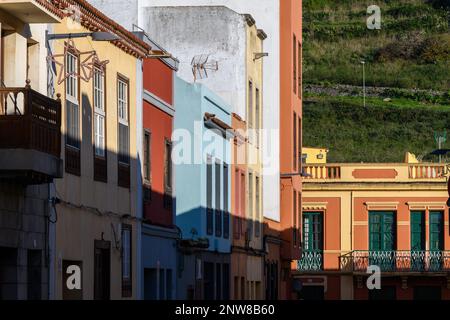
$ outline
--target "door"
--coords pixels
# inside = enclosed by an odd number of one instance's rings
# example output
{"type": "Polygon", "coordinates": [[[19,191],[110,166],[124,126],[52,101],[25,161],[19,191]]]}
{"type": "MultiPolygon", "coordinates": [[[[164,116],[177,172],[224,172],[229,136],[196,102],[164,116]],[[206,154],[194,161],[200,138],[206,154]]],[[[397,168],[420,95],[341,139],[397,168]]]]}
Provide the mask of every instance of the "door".
{"type": "Polygon", "coordinates": [[[302,265],[301,268],[307,270],[321,270],[322,268],[323,237],[323,217],[322,212],[303,212],[303,239],[304,243],[303,252],[303,256],[301,262],[302,265]]]}
{"type": "Polygon", "coordinates": [[[429,244],[430,248],[429,257],[430,264],[429,269],[431,271],[440,271],[442,264],[442,251],[444,247],[443,230],[443,213],[438,211],[431,211],[429,215],[429,244]]]}
{"type": "Polygon", "coordinates": [[[420,271],[424,270],[425,262],[425,252],[426,248],[425,243],[425,213],[421,211],[411,212],[411,224],[410,228],[411,236],[411,260],[410,258],[411,269],[415,271],[420,271]]]}
{"type": "Polygon", "coordinates": [[[383,270],[392,270],[395,266],[395,223],[394,212],[369,212],[369,265],[378,265],[383,270]]]}
{"type": "Polygon", "coordinates": [[[95,240],[94,257],[94,300],[110,300],[110,241],[101,241],[95,240]]]}
{"type": "Polygon", "coordinates": [[[206,262],[204,264],[204,300],[210,301],[214,300],[214,278],[215,280],[214,273],[214,263],[206,262]]]}
{"type": "Polygon", "coordinates": [[[432,286],[416,286],[418,287],[414,287],[414,300],[441,300],[441,294],[442,292],[441,287],[437,286],[436,287],[432,286]]]}
{"type": "Polygon", "coordinates": [[[324,286],[303,286],[299,295],[300,299],[300,300],[315,301],[319,301],[324,300],[325,296],[324,291],[324,286]]]}
{"type": "Polygon", "coordinates": [[[396,287],[394,286],[383,286],[381,289],[369,290],[369,300],[396,300],[396,287]]]}

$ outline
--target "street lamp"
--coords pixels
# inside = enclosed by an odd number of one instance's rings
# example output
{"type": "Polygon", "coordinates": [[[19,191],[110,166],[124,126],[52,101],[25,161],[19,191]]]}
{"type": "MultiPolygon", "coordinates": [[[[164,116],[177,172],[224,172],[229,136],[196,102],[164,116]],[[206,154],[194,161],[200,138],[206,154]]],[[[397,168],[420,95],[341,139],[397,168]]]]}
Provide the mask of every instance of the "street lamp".
{"type": "Polygon", "coordinates": [[[366,105],[366,90],[365,73],[365,61],[363,61],[365,60],[361,61],[361,63],[363,67],[363,97],[364,103],[363,101],[364,107],[365,109],[366,105]]]}
{"type": "Polygon", "coordinates": [[[109,41],[107,42],[120,40],[120,37],[117,36],[109,32],[96,32],[76,33],[54,34],[49,34],[47,31],[46,38],[46,43],[51,40],[69,39],[91,37],[93,41],[109,41]]]}

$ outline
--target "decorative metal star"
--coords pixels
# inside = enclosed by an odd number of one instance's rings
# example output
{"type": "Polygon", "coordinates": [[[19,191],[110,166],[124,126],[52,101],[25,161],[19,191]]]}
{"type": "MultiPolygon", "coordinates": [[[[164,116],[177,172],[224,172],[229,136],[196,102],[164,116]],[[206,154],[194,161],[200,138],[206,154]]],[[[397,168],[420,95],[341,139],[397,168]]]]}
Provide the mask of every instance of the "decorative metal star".
{"type": "Polygon", "coordinates": [[[76,49],[73,39],[69,39],[65,44],[64,49],[64,53],[62,54],[49,55],[47,58],[48,61],[55,64],[55,65],[59,66],[59,71],[55,71],[58,76],[58,85],[62,84],[65,80],[71,76],[78,77],[84,81],[88,82],[92,79],[93,75],[94,67],[102,71],[100,72],[105,72],[106,65],[110,62],[107,60],[101,61],[98,56],[97,52],[94,50],[90,51],[82,52],[76,49]],[[80,58],[86,55],[88,56],[82,60],[80,64],[80,73],[76,72],[66,72],[66,67],[67,55],[70,53],[74,53],[80,58]],[[59,58],[64,58],[62,63],[58,61],[59,58]]]}

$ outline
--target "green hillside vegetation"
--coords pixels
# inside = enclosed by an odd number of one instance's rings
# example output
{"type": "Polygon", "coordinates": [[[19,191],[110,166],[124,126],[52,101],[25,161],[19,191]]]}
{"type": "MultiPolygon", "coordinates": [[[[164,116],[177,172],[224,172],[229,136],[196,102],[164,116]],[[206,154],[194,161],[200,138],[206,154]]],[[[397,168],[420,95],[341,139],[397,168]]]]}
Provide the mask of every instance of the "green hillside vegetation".
{"type": "Polygon", "coordinates": [[[374,1],[338,0],[304,0],[304,29],[303,76],[305,87],[309,84],[325,88],[346,85],[355,86],[353,94],[343,96],[334,89],[332,94],[305,89],[304,100],[304,146],[327,146],[330,150],[329,161],[352,162],[385,162],[402,161],[404,152],[411,151],[422,155],[435,149],[434,131],[450,130],[450,122],[445,114],[450,112],[450,0],[391,0],[377,1],[382,13],[382,30],[370,30],[366,28],[367,8],[374,1]],[[366,85],[372,87],[387,87],[383,95],[367,97],[367,108],[363,109],[362,89],[362,60],[366,61],[366,85]]]}

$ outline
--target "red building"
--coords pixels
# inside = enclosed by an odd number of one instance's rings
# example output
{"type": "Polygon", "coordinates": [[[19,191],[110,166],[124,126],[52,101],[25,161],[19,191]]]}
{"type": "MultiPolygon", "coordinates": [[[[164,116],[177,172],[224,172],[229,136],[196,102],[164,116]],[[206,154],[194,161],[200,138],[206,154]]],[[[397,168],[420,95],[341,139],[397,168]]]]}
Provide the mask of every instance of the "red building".
{"type": "Polygon", "coordinates": [[[176,241],[179,235],[175,225],[173,187],[173,173],[171,158],[173,122],[175,113],[174,102],[174,78],[178,68],[178,60],[174,59],[162,48],[153,41],[145,34],[139,34],[152,48],[154,56],[143,60],[143,125],[142,140],[143,144],[140,162],[142,166],[143,197],[142,254],[144,299],[153,300],[164,300],[175,299],[176,291],[176,241]]]}
{"type": "Polygon", "coordinates": [[[144,72],[143,78],[144,86],[143,121],[143,141],[144,145],[142,162],[143,166],[144,192],[144,211],[143,218],[152,224],[166,227],[174,225],[174,219],[172,207],[172,170],[170,163],[171,138],[173,127],[173,119],[175,112],[173,105],[173,84],[174,74],[177,70],[178,61],[166,58],[154,59],[145,59],[143,66],[144,72]]]}

